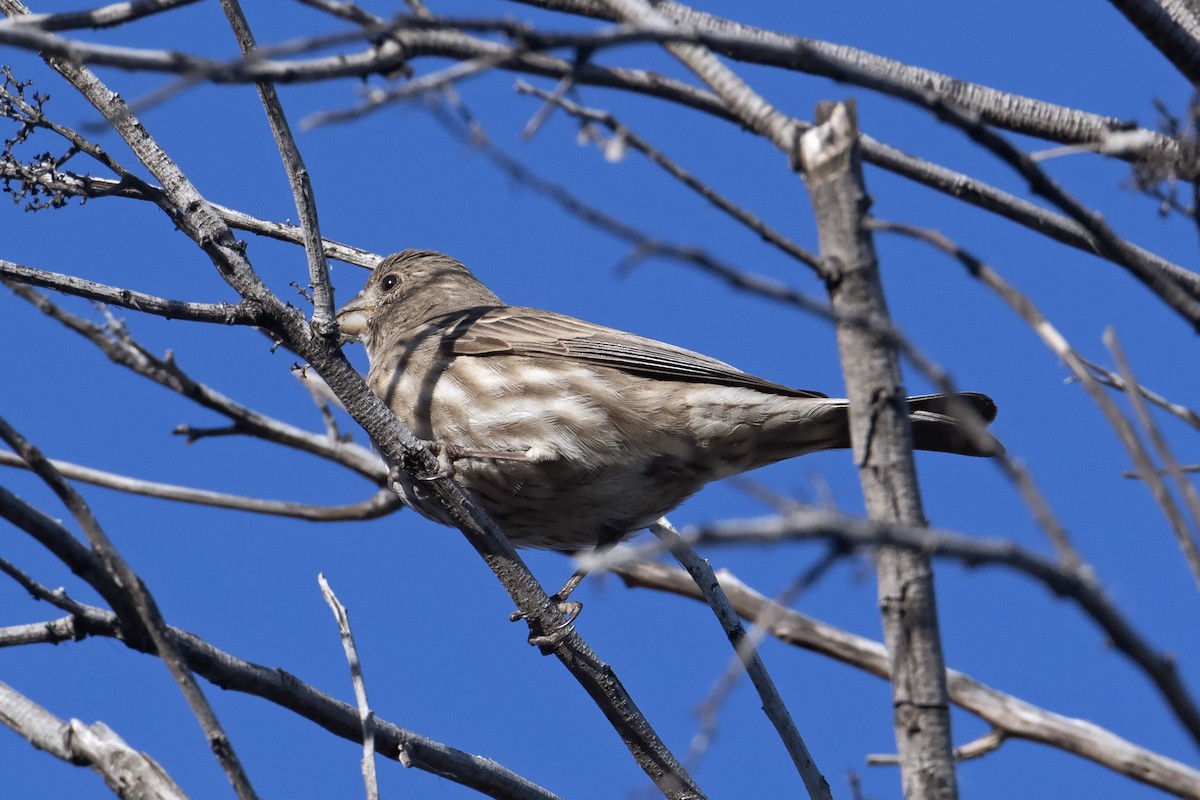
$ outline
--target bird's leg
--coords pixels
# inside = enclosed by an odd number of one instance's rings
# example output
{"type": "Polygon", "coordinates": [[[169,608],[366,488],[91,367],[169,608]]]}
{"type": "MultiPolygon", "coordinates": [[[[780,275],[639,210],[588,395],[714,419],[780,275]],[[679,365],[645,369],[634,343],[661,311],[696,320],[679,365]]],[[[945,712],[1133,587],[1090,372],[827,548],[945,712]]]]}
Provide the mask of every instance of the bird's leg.
{"type": "Polygon", "coordinates": [[[454,464],[457,460],[469,459],[484,459],[529,462],[537,460],[527,451],[494,451],[470,449],[444,442],[432,441],[425,441],[426,448],[437,458],[438,468],[436,472],[430,475],[416,476],[416,479],[428,481],[452,477],[456,474],[454,464]]]}
{"type": "MultiPolygon", "coordinates": [[[[574,571],[563,586],[549,598],[563,616],[562,622],[551,632],[544,634],[531,634],[528,640],[530,644],[542,648],[543,652],[547,652],[564,638],[571,624],[581,612],[583,607],[582,602],[569,600],[570,595],[574,592],[589,573],[589,569],[581,567],[574,571]]],[[[605,537],[605,539],[592,550],[593,556],[603,556],[620,541],[621,536],[605,537]]],[[[510,621],[518,621],[526,617],[519,611],[514,611],[510,616],[510,621]]]]}

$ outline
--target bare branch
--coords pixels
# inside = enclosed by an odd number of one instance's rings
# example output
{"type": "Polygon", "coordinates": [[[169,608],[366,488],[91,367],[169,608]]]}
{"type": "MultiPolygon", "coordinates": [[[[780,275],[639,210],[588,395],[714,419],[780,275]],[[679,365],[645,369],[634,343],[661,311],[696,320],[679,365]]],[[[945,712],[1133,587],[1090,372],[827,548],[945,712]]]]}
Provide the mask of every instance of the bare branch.
{"type": "Polygon", "coordinates": [[[387,106],[422,96],[430,92],[451,86],[456,82],[483,74],[497,67],[507,59],[508,55],[491,55],[465,61],[410,81],[400,86],[385,90],[373,89],[368,91],[365,100],[355,106],[345,109],[312,114],[302,121],[302,128],[307,130],[330,124],[353,121],[387,106]]]}
{"type": "MultiPolygon", "coordinates": [[[[659,0],[654,7],[667,18],[690,26],[707,46],[738,61],[762,64],[838,79],[844,70],[854,70],[876,75],[917,90],[932,91],[968,111],[980,114],[984,122],[1027,135],[1070,144],[1100,141],[1113,132],[1127,130],[1129,124],[1110,116],[1102,116],[995,89],[845,45],[806,38],[751,26],[668,0],[659,0]]],[[[620,18],[599,0],[516,0],[520,3],[546,9],[614,21],[620,18]]],[[[1132,131],[1150,136],[1150,149],[1171,161],[1179,158],[1178,141],[1143,129],[1132,131]]],[[[1133,161],[1141,156],[1139,152],[1125,151],[1113,154],[1133,161]]]]}
{"type": "MultiPolygon", "coordinates": [[[[970,274],[999,295],[1053,350],[1057,343],[1055,339],[1045,335],[1049,323],[1041,315],[1028,297],[1019,292],[983,262],[940,233],[909,225],[872,218],[866,222],[871,229],[907,235],[932,245],[958,260],[970,274]]],[[[1027,469],[1005,454],[997,456],[997,462],[1018,488],[1041,528],[1045,531],[1062,562],[1069,566],[1083,568],[1084,560],[1072,542],[1068,532],[1054,514],[1048,502],[1037,487],[1027,469]]]]}
{"type": "Polygon", "coordinates": [[[721,589],[709,564],[684,542],[675,528],[663,517],[651,526],[651,530],[671,552],[676,559],[689,573],[721,624],[738,658],[762,699],[764,711],[772,723],[798,771],[810,798],[832,798],[828,783],[813,760],[758,652],[756,644],[748,639],[746,632],[721,589]]]}
{"type": "Polygon", "coordinates": [[[0,648],[8,647],[21,646],[38,643],[48,643],[55,644],[65,641],[72,641],[78,638],[72,616],[55,620],[39,623],[32,623],[0,627],[0,648]]]}
{"type": "MultiPolygon", "coordinates": [[[[1141,456],[1134,459],[1139,477],[1147,484],[1171,526],[1195,581],[1200,587],[1200,547],[1192,531],[1200,529],[1200,498],[1191,482],[1185,478],[1182,468],[1147,410],[1139,391],[1126,393],[1142,426],[1147,433],[1165,469],[1186,501],[1191,517],[1192,528],[1190,529],[1164,483],[1162,476],[1154,467],[1144,449],[1141,456]]],[[[1103,339],[1110,351],[1126,385],[1138,386],[1114,329],[1110,327],[1104,331],[1103,339]]],[[[1134,440],[1142,451],[1141,442],[1135,436],[1134,440]]]]}
{"type": "Polygon", "coordinates": [[[493,144],[490,140],[477,136],[443,111],[440,106],[433,106],[434,115],[444,128],[465,143],[477,149],[492,163],[521,185],[550,199],[567,212],[611,235],[633,245],[634,251],[629,260],[642,260],[652,257],[670,258],[700,269],[719,278],[735,288],[745,290],[798,308],[826,319],[832,319],[832,312],[826,303],[811,297],[781,282],[768,277],[741,270],[699,248],[662,241],[629,224],[610,215],[581,199],[562,185],[543,178],[493,144]]]}
{"type": "Polygon", "coordinates": [[[323,574],[318,574],[318,581],[322,594],[333,612],[340,634],[345,654],[350,670],[360,721],[363,745],[362,770],[366,787],[366,800],[379,800],[379,791],[374,759],[375,746],[374,727],[374,714],[369,705],[361,664],[350,626],[347,611],[330,587],[323,574]]]}
{"type": "Polygon", "coordinates": [[[64,721],[5,683],[0,682],[0,721],[36,747],[70,764],[90,767],[98,773],[117,797],[130,800],[152,797],[156,798],[186,800],[186,795],[153,758],[129,746],[117,733],[100,721],[89,726],[77,720],[64,721]]]}
{"type": "MultiPolygon", "coordinates": [[[[897,350],[893,343],[862,326],[841,322],[847,318],[879,319],[890,326],[872,235],[863,224],[867,203],[857,144],[857,125],[853,104],[822,104],[817,110],[818,126],[800,136],[795,157],[802,166],[817,222],[827,291],[838,320],[836,327],[838,347],[849,400],[850,436],[868,513],[871,519],[914,526],[925,524],[912,449],[912,435],[897,350]]],[[[949,708],[931,563],[925,553],[882,547],[877,553],[878,595],[889,656],[893,701],[893,725],[901,761],[905,798],[956,798],[958,794],[952,751],[949,708]]]]}
{"type": "MultiPolygon", "coordinates": [[[[693,738],[689,754],[690,760],[701,756],[717,730],[719,709],[733,690],[738,680],[746,671],[743,654],[757,652],[763,641],[769,634],[769,627],[776,619],[766,617],[753,621],[752,628],[738,647],[729,664],[697,711],[701,721],[701,728],[693,738]]],[[[784,609],[801,594],[817,582],[844,554],[838,547],[832,546],[826,550],[825,555],[802,573],[783,590],[774,600],[784,609]]],[[[716,577],[709,570],[710,585],[719,586],[716,577]]],[[[722,606],[728,606],[728,599],[723,597],[722,606]]],[[[730,608],[728,613],[736,613],[730,608]]]]}
{"type": "MultiPolygon", "coordinates": [[[[0,160],[0,179],[32,180],[49,190],[80,198],[120,197],[155,202],[162,194],[161,188],[149,185],[149,191],[126,182],[75,174],[67,171],[44,171],[31,177],[15,163],[0,160]]],[[[213,210],[232,228],[249,232],[280,241],[303,245],[303,230],[299,227],[262,219],[213,203],[213,210]]],[[[328,256],[342,262],[372,269],[382,256],[366,250],[325,238],[323,245],[328,256]]]]}
{"type": "Polygon", "coordinates": [[[798,261],[819,270],[819,260],[816,255],[803,248],[773,228],[767,225],[750,212],[738,206],[689,173],[660,151],[620,122],[610,113],[584,107],[563,97],[550,94],[521,80],[517,81],[517,92],[532,94],[556,105],[586,123],[599,123],[609,128],[618,140],[642,153],[654,163],[703,197],[714,206],[743,224],[762,239],[798,261]]]}
{"type": "MultiPolygon", "coordinates": [[[[268,81],[258,81],[257,88],[277,147],[281,155],[303,231],[314,310],[312,320],[313,327],[318,336],[336,335],[337,327],[334,318],[333,293],[325,254],[321,246],[322,238],[310,178],[290,128],[274,85],[268,81]]],[[[220,0],[244,57],[253,57],[257,48],[253,35],[237,0],[220,0]]]]}
{"type": "Polygon", "coordinates": [[[374,481],[382,483],[386,476],[386,468],[378,456],[361,446],[312,433],[246,408],[208,386],[193,379],[177,364],[172,353],[165,358],[155,357],[133,340],[123,328],[98,325],[68,312],[51,303],[46,297],[23,285],[12,285],[13,291],[51,317],[83,336],[99,348],[110,360],[232,420],[235,432],[260,438],[314,454],[345,466],[374,481]]]}
{"type": "Polygon", "coordinates": [[[137,615],[124,620],[129,624],[138,625],[153,644],[153,648],[172,674],[206,736],[214,753],[241,800],[252,800],[257,797],[228,738],[186,664],[180,656],[173,637],[148,589],[115,549],[85,502],[42,455],[4,420],[0,417],[0,435],[59,497],[71,512],[87,536],[110,580],[95,588],[109,599],[117,610],[133,611],[137,615]]]}
{"type": "MultiPolygon", "coordinates": [[[[1052,713],[1013,696],[991,688],[956,670],[946,671],[950,700],[1012,737],[1046,744],[1089,760],[1138,781],[1189,800],[1200,800],[1200,770],[1142,748],[1093,723],[1052,713]]],[[[770,616],[776,620],[769,629],[780,641],[819,653],[887,680],[889,675],[888,658],[884,645],[813,619],[777,604],[750,588],[724,569],[716,575],[738,614],[751,621],[770,616]]],[[[702,600],[693,580],[683,570],[665,565],[645,563],[616,570],[628,585],[653,589],[702,600]]]]}
{"type": "MultiPolygon", "coordinates": [[[[1195,429],[1200,430],[1200,414],[1188,407],[1171,401],[1159,394],[1139,384],[1135,388],[1138,393],[1148,401],[1178,418],[1195,429]]],[[[1125,392],[1129,392],[1129,387],[1121,376],[1085,358],[1077,353],[1076,356],[1083,365],[1089,369],[1101,384],[1125,392]]]]}
{"type": "Polygon", "coordinates": [[[114,27],[159,13],[195,3],[198,0],[128,0],[128,2],[118,2],[85,11],[55,13],[51,14],[33,14],[13,20],[20,24],[32,26],[45,31],[58,31],[83,28],[97,29],[114,27]]]}
{"type": "MultiPolygon", "coordinates": [[[[323,506],[292,502],[261,499],[133,478],[51,458],[50,462],[64,477],[132,494],[189,503],[313,521],[366,520],[382,517],[403,507],[402,501],[389,489],[382,489],[366,500],[351,504],[336,506],[323,506]]],[[[19,457],[12,453],[0,451],[0,465],[28,469],[28,465],[19,457]]]]}
{"type": "MultiPolygon", "coordinates": [[[[357,743],[361,741],[361,727],[356,709],[327,695],[282,669],[270,668],[241,659],[180,628],[169,629],[192,669],[220,688],[260,697],[315,723],[339,737],[357,743]]],[[[379,718],[375,718],[376,752],[386,758],[400,761],[407,767],[421,769],[500,800],[558,800],[557,796],[488,758],[471,754],[379,718]]],[[[112,612],[70,600],[37,584],[35,594],[70,610],[71,616],[43,626],[47,629],[73,628],[72,640],[95,636],[117,639],[133,650],[151,653],[146,644],[125,637],[118,618],[112,612]]],[[[75,542],[67,547],[83,562],[96,560],[92,553],[75,542]]],[[[72,537],[54,521],[45,519],[50,528],[58,529],[53,535],[68,541],[72,537]]],[[[15,503],[24,506],[28,519],[38,518],[39,512],[17,499],[15,503]]],[[[6,492],[0,487],[0,514],[5,508],[6,492]]],[[[56,643],[49,634],[38,641],[56,643]]]]}
{"type": "MultiPolygon", "coordinates": [[[[395,46],[353,55],[343,55],[306,62],[275,63],[265,59],[224,64],[163,51],[128,63],[130,67],[197,74],[216,81],[306,81],[393,71],[409,58],[429,56],[463,59],[493,59],[498,67],[560,79],[576,70],[572,62],[539,53],[530,53],[449,30],[421,30],[416,27],[430,21],[402,20],[412,30],[395,30],[397,24],[360,14],[378,25],[374,35],[388,35],[395,46]]],[[[1096,238],[1091,226],[1055,214],[957,172],[917,159],[864,135],[862,141],[864,160],[1000,215],[1071,246],[1091,252],[1147,277],[1159,272],[1182,286],[1192,297],[1200,297],[1200,276],[1127,242],[1115,250],[1105,246],[1104,237],[1096,238]]],[[[905,92],[919,93],[918,103],[927,105],[930,97],[949,97],[951,103],[964,99],[955,91],[939,94],[936,87],[954,87],[944,80],[932,82],[936,89],[930,90],[923,70],[907,76],[890,71],[871,72],[861,59],[841,60],[821,44],[790,36],[779,48],[791,60],[802,52],[805,61],[821,64],[824,75],[903,97],[905,92]]],[[[737,119],[719,98],[681,83],[640,71],[600,68],[589,64],[578,70],[577,82],[619,88],[680,103],[728,119],[737,119]]],[[[1067,140],[1097,141],[1112,131],[1113,121],[1103,118],[1076,117],[1060,131],[1046,130],[1042,134],[1067,140]]],[[[57,44],[39,40],[25,45],[104,62],[120,60],[122,54],[93,52],[84,43],[57,44]]],[[[682,39],[715,42],[737,37],[734,33],[708,34],[693,31],[682,39]]],[[[1063,115],[1043,113],[1056,107],[1036,103],[1029,122],[1063,115]]],[[[661,39],[679,39],[681,33],[660,27],[649,32],[661,39]]],[[[976,111],[982,102],[966,102],[964,107],[976,111]]],[[[801,131],[809,125],[793,120],[801,131]]]]}
{"type": "Polygon", "coordinates": [[[262,311],[256,304],[244,300],[238,303],[203,303],[163,298],[128,289],[98,283],[70,275],[35,269],[0,259],[0,281],[8,285],[10,280],[25,284],[53,289],[62,293],[85,298],[167,318],[230,325],[258,325],[265,321],[262,311]]]}
{"type": "Polygon", "coordinates": [[[1133,626],[1110,599],[1089,569],[1058,564],[1033,554],[1003,540],[989,540],[904,525],[886,525],[817,508],[801,508],[776,516],[713,523],[686,528],[681,535],[690,543],[703,546],[777,542],[786,539],[830,541],[854,550],[882,546],[895,547],[931,556],[955,558],[967,566],[994,565],[1008,566],[1041,582],[1052,594],[1070,599],[1102,629],[1109,643],[1133,661],[1149,678],[1191,737],[1200,741],[1200,709],[1179,676],[1171,653],[1157,651],[1133,626]]]}
{"type": "Polygon", "coordinates": [[[1197,18],[1194,7],[1183,0],[1111,0],[1112,5],[1126,17],[1172,64],[1193,85],[1200,83],[1200,22],[1197,18]]]}

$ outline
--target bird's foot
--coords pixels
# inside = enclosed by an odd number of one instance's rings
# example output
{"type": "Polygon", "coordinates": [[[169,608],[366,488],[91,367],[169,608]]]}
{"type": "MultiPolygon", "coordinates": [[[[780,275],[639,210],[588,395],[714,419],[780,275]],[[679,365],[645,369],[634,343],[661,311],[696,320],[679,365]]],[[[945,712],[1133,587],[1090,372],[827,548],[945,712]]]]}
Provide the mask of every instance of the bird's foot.
{"type": "MultiPolygon", "coordinates": [[[[571,625],[581,612],[583,607],[582,602],[569,600],[569,596],[578,586],[586,573],[577,570],[559,591],[549,597],[563,618],[550,632],[534,632],[531,624],[531,631],[528,641],[530,645],[539,647],[543,653],[548,653],[567,636],[572,629],[571,625]]],[[[527,618],[525,614],[518,610],[511,613],[509,619],[514,622],[527,618]]]]}

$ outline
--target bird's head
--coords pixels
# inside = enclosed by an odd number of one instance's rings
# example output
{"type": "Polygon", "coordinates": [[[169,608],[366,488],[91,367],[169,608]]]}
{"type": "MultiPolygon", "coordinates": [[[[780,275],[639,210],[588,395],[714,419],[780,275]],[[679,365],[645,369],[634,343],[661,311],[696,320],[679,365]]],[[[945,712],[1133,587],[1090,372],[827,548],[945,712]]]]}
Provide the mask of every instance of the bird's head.
{"type": "Polygon", "coordinates": [[[362,340],[369,348],[381,330],[403,332],[437,316],[471,308],[502,305],[500,299],[473,276],[461,262],[438,252],[421,250],[406,250],[386,257],[378,264],[363,289],[337,312],[336,317],[343,335],[362,340]]]}

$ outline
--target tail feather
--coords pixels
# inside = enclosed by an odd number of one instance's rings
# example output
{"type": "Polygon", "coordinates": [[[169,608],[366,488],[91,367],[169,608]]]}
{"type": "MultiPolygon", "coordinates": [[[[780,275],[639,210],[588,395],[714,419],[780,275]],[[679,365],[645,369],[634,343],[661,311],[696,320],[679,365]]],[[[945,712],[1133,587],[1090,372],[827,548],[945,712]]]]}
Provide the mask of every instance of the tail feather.
{"type": "Polygon", "coordinates": [[[997,417],[997,407],[993,399],[984,394],[975,392],[957,392],[951,395],[943,394],[933,394],[910,397],[907,401],[910,411],[924,411],[949,416],[960,414],[963,407],[971,408],[985,423],[990,423],[997,417]]]}
{"type": "Polygon", "coordinates": [[[973,412],[985,426],[996,418],[997,410],[995,402],[985,394],[964,392],[951,395],[928,395],[909,398],[908,403],[915,449],[981,457],[995,456],[1004,452],[1003,446],[979,425],[973,425],[970,416],[973,412]],[[972,435],[972,427],[978,428],[976,435],[972,435]]]}
{"type": "MultiPolygon", "coordinates": [[[[941,394],[910,397],[907,402],[910,413],[914,449],[979,457],[995,456],[1004,452],[1003,446],[993,437],[981,429],[978,437],[972,436],[970,423],[965,420],[972,413],[978,416],[984,425],[993,421],[997,413],[996,403],[987,395],[971,392],[963,392],[950,395],[941,394]]],[[[840,417],[827,419],[821,449],[850,448],[850,441],[848,420],[848,406],[842,401],[840,417]]]]}

